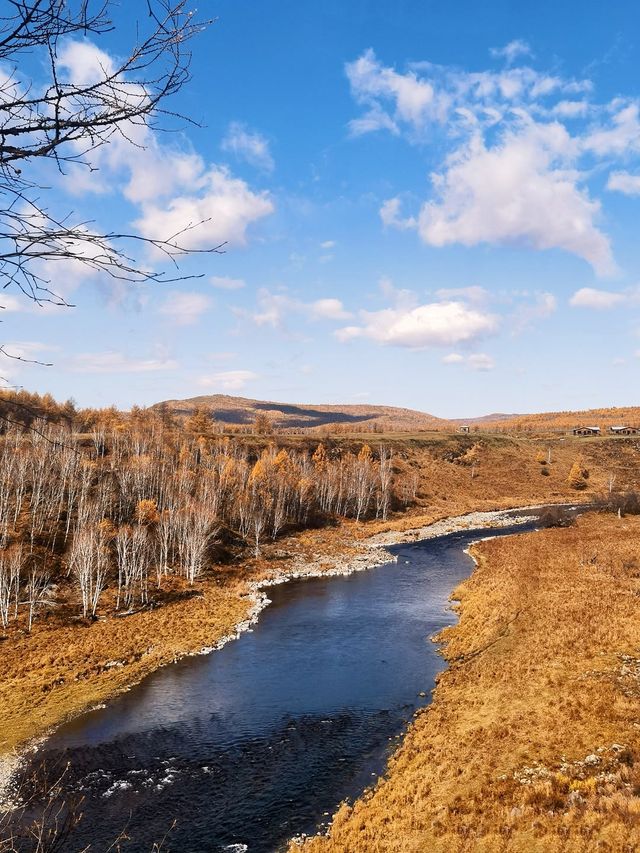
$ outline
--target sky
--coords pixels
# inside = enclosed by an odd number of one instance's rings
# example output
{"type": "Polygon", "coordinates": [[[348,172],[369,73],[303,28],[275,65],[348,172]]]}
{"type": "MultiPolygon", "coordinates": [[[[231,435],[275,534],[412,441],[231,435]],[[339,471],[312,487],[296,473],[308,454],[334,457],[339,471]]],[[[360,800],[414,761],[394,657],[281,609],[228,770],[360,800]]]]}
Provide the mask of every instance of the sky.
{"type": "MultiPolygon", "coordinates": [[[[225,242],[224,254],[194,254],[180,266],[185,280],[164,284],[119,284],[64,262],[49,264],[45,275],[74,308],[37,307],[7,289],[2,297],[5,350],[51,366],[8,361],[0,365],[7,384],[75,400],[79,406],[149,405],[161,400],[220,393],[286,402],[380,404],[415,408],[443,417],[636,405],[640,356],[640,35],[640,5],[629,0],[608,4],[595,0],[514,3],[509,0],[325,0],[320,4],[299,0],[204,0],[197,15],[216,19],[193,43],[192,79],[168,106],[198,123],[167,119],[169,132],[146,130],[134,145],[121,139],[95,153],[92,172],[73,168],[47,176],[50,209],[157,239],[200,221],[183,239],[195,250],[225,242]]],[[[116,17],[116,29],[103,38],[69,40],[60,52],[66,79],[82,82],[131,47],[132,20],[116,17]]],[[[163,260],[150,254],[146,262],[161,270],[163,260]]],[[[29,72],[39,85],[38,57],[29,72]]]]}

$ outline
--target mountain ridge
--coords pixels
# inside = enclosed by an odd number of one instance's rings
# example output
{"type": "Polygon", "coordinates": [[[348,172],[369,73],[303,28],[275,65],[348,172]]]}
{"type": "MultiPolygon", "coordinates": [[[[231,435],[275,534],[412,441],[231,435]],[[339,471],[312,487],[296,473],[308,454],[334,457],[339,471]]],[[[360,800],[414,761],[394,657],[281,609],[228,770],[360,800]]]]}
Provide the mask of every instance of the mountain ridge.
{"type": "Polygon", "coordinates": [[[156,404],[150,408],[166,407],[179,419],[187,418],[199,409],[204,409],[215,421],[240,428],[249,426],[260,416],[265,416],[275,428],[309,431],[331,428],[342,430],[359,427],[369,430],[391,432],[434,431],[452,431],[464,424],[480,428],[531,432],[564,431],[574,427],[598,423],[604,428],[622,423],[640,428],[640,407],[613,407],[533,413],[494,413],[468,418],[442,418],[427,412],[403,407],[362,403],[342,404],[287,403],[249,398],[225,394],[215,394],[168,400],[156,404]]]}

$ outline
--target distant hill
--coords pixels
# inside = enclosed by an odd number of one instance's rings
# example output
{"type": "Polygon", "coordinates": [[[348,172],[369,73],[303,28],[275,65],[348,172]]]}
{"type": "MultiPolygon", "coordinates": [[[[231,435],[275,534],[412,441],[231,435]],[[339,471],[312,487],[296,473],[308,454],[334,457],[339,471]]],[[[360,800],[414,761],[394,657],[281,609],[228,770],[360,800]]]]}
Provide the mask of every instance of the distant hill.
{"type": "Polygon", "coordinates": [[[579,426],[600,426],[604,433],[610,426],[631,426],[640,428],[640,407],[613,407],[574,411],[570,410],[554,412],[508,415],[496,414],[473,420],[469,423],[476,423],[484,429],[494,429],[522,432],[548,432],[552,431],[563,432],[579,426]]]}
{"type": "Polygon", "coordinates": [[[456,431],[463,423],[483,432],[515,432],[538,433],[565,432],[577,426],[599,425],[605,433],[610,426],[624,425],[640,427],[640,407],[604,408],[586,410],[523,414],[496,413],[468,419],[443,419],[428,413],[406,408],[363,404],[351,405],[324,405],[281,403],[218,394],[194,397],[182,400],[167,400],[152,407],[166,406],[177,418],[187,418],[198,409],[203,409],[217,422],[240,428],[250,426],[259,415],[266,415],[273,427],[294,430],[312,431],[332,427],[339,431],[413,432],[424,431],[456,431]]]}
{"type": "Polygon", "coordinates": [[[359,404],[355,405],[325,405],[295,404],[256,400],[225,395],[205,395],[182,400],[169,400],[152,407],[165,406],[178,418],[188,417],[200,408],[205,409],[214,420],[226,424],[240,426],[252,424],[258,415],[266,415],[274,427],[281,428],[311,430],[331,426],[345,428],[378,428],[382,431],[392,431],[407,432],[425,430],[440,430],[453,427],[453,423],[429,414],[405,408],[359,404]]]}

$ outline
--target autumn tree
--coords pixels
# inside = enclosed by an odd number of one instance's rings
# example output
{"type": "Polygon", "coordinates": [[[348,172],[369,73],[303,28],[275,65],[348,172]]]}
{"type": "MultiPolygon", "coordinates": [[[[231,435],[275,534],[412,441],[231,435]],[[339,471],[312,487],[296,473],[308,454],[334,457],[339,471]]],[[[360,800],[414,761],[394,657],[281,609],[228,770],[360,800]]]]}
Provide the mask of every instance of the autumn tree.
{"type": "Polygon", "coordinates": [[[576,490],[585,490],[588,484],[589,470],[585,467],[581,458],[577,458],[574,462],[570,470],[567,480],[570,487],[576,490]]]}
{"type": "Polygon", "coordinates": [[[193,412],[186,421],[185,428],[189,433],[195,437],[208,437],[211,432],[212,423],[210,415],[206,407],[201,405],[195,408],[193,412]]]}
{"type": "Polygon", "coordinates": [[[255,416],[254,423],[254,430],[257,435],[271,435],[273,432],[273,425],[271,420],[266,413],[260,412],[255,416]]]}

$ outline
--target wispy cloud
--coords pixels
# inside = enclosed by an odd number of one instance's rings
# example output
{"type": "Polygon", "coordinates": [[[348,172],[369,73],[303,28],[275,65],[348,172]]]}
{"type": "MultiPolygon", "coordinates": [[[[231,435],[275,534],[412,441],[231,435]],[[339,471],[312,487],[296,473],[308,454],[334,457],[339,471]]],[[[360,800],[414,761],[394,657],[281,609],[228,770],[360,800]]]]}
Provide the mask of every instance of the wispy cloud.
{"type": "Polygon", "coordinates": [[[238,290],[243,288],[247,285],[244,280],[239,278],[234,278],[223,276],[213,276],[209,278],[209,283],[215,288],[222,290],[231,290],[229,291],[238,290]]]}
{"type": "Polygon", "coordinates": [[[246,161],[251,165],[266,172],[272,172],[275,166],[268,140],[260,133],[251,130],[245,125],[239,122],[231,122],[221,145],[222,150],[232,153],[239,159],[246,161]]]}
{"type": "Polygon", "coordinates": [[[607,182],[607,189],[620,192],[626,195],[635,196],[640,194],[640,175],[630,173],[623,171],[611,173],[607,182]]]}
{"type": "Polygon", "coordinates": [[[571,306],[576,307],[600,310],[604,310],[612,308],[624,302],[627,298],[625,294],[585,287],[580,289],[573,294],[569,301],[571,306]]]}
{"type": "MultiPolygon", "coordinates": [[[[256,310],[248,315],[257,326],[269,326],[273,328],[284,328],[289,317],[294,316],[310,321],[339,320],[347,319],[352,315],[345,308],[341,300],[333,297],[326,297],[307,302],[292,296],[285,292],[275,293],[265,288],[259,291],[256,310]]],[[[246,316],[247,312],[238,312],[246,316]]]]}
{"type": "Polygon", "coordinates": [[[229,371],[223,371],[200,377],[198,383],[201,387],[214,390],[225,391],[238,391],[242,390],[250,383],[258,379],[260,375],[250,370],[231,370],[229,371]]]}
{"type": "Polygon", "coordinates": [[[178,365],[176,360],[164,358],[143,358],[131,357],[119,351],[108,351],[104,352],[79,354],[71,359],[68,364],[69,368],[75,372],[103,374],[116,373],[142,373],[162,371],[171,371],[177,369],[178,365]]]}
{"type": "MultiPolygon", "coordinates": [[[[452,245],[476,246],[481,244],[521,246],[537,250],[561,249],[587,261],[600,276],[617,272],[610,239],[602,227],[600,202],[588,186],[593,167],[610,168],[612,160],[640,153],[640,105],[633,99],[617,98],[601,105],[592,101],[592,81],[567,78],[517,63],[532,52],[523,40],[516,40],[491,52],[494,57],[506,60],[504,69],[473,72],[426,62],[412,62],[403,71],[382,64],[371,49],[345,66],[354,99],[364,112],[349,124],[352,136],[383,130],[420,145],[436,140],[446,153],[431,174],[431,191],[417,211],[404,211],[400,193],[385,200],[378,211],[385,227],[416,232],[424,243],[437,248],[452,245]]],[[[640,193],[640,178],[627,172],[614,172],[607,187],[630,194],[640,193]]]]}
{"type": "Polygon", "coordinates": [[[509,65],[516,59],[522,56],[532,56],[532,51],[530,45],[522,39],[515,39],[502,47],[489,49],[492,57],[505,59],[509,65]]]}
{"type": "Polygon", "coordinates": [[[174,323],[180,326],[194,325],[214,304],[212,299],[203,294],[195,292],[173,291],[166,298],[159,308],[159,313],[169,318],[174,323]]]}
{"type": "MultiPolygon", "coordinates": [[[[211,248],[225,242],[236,245],[245,245],[249,226],[274,212],[274,204],[268,192],[253,190],[246,181],[233,176],[224,166],[206,161],[186,145],[168,144],[149,126],[141,122],[119,128],[122,132],[111,137],[108,145],[98,147],[90,153],[91,171],[71,164],[62,183],[63,188],[76,194],[121,192],[139,210],[133,225],[143,237],[158,240],[172,240],[188,250],[211,248]]],[[[63,75],[78,85],[85,83],[89,85],[113,65],[111,57],[88,40],[67,40],[58,57],[59,67],[63,75]]],[[[266,162],[267,153],[263,152],[262,163],[266,162]]]]}

